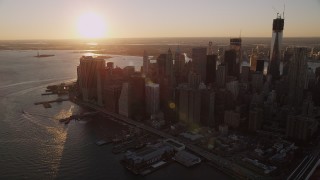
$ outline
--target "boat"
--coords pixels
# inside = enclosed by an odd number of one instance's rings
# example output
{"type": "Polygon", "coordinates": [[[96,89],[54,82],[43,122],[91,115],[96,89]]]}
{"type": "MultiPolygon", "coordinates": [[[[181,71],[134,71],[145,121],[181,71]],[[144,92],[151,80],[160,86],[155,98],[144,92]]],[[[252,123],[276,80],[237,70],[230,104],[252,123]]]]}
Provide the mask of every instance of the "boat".
{"type": "Polygon", "coordinates": [[[56,56],[53,54],[39,54],[39,51],[36,56],[33,57],[41,58],[43,57],[47,57],[56,56]]]}
{"type": "Polygon", "coordinates": [[[34,57],[42,58],[43,57],[47,57],[56,56],[52,54],[44,54],[35,56],[34,57]]]}

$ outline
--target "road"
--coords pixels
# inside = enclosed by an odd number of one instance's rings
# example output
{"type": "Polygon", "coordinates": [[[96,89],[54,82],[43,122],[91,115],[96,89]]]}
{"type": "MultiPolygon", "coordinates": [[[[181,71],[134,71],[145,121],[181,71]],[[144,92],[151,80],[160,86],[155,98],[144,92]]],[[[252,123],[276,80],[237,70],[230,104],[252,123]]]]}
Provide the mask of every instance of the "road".
{"type": "Polygon", "coordinates": [[[232,162],[229,160],[216,155],[196,146],[171,135],[158,130],[139,122],[133,120],[121,115],[111,112],[108,111],[102,108],[96,106],[92,104],[83,102],[79,102],[80,104],[88,107],[105,114],[113,117],[121,121],[145,130],[151,133],[155,134],[164,138],[168,139],[170,138],[183,143],[185,144],[186,148],[201,156],[206,159],[210,162],[214,164],[216,168],[217,168],[225,173],[234,177],[246,179],[266,179],[262,176],[258,175],[255,173],[237,164],[232,162]]]}
{"type": "Polygon", "coordinates": [[[317,167],[320,163],[320,143],[311,154],[307,155],[295,169],[288,177],[287,180],[296,180],[309,179],[317,167]]]}

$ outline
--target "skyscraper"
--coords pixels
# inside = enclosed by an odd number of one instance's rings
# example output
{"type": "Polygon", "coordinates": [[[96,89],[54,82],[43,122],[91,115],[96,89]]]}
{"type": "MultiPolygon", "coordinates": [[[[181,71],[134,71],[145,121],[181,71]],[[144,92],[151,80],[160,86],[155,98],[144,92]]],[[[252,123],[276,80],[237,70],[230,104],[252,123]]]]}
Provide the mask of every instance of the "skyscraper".
{"type": "Polygon", "coordinates": [[[214,116],[215,106],[214,107],[215,101],[215,95],[214,91],[209,90],[205,89],[203,90],[201,90],[201,112],[201,124],[204,126],[208,126],[213,127],[215,124],[214,116]]]}
{"type": "Polygon", "coordinates": [[[231,81],[226,83],[226,89],[230,91],[232,93],[234,100],[236,100],[238,96],[239,92],[239,82],[237,80],[233,80],[231,81]]]}
{"type": "Polygon", "coordinates": [[[82,56],[80,59],[80,65],[78,66],[78,70],[77,75],[78,73],[78,79],[80,87],[80,90],[82,94],[84,102],[85,101],[92,101],[90,100],[98,101],[98,99],[103,99],[98,97],[102,96],[101,95],[102,83],[100,75],[101,76],[100,72],[105,69],[105,61],[104,59],[94,58],[91,56],[82,56]]]}
{"type": "Polygon", "coordinates": [[[201,91],[199,90],[195,90],[184,87],[180,88],[179,89],[179,98],[178,117],[179,121],[184,122],[188,124],[190,124],[194,123],[198,124],[200,123],[201,109],[201,91]]]}
{"type": "Polygon", "coordinates": [[[127,117],[131,117],[132,113],[131,106],[131,100],[132,102],[131,96],[132,98],[130,91],[130,85],[127,81],[126,83],[123,83],[122,88],[119,99],[119,114],[127,117]]]}
{"type": "Polygon", "coordinates": [[[303,91],[308,87],[306,87],[307,69],[308,71],[307,62],[307,49],[305,48],[295,48],[293,54],[289,67],[288,80],[289,78],[289,103],[294,106],[299,107],[301,104],[303,100],[303,91]]]}
{"type": "Polygon", "coordinates": [[[146,107],[148,115],[152,115],[158,113],[159,109],[159,84],[156,84],[150,83],[145,85],[146,89],[145,88],[146,94],[146,107]]]}
{"type": "Polygon", "coordinates": [[[258,48],[255,49],[257,50],[253,49],[252,50],[250,57],[250,62],[251,70],[255,71],[256,69],[257,64],[258,52],[257,53],[258,49],[257,51],[258,48]]]}
{"type": "Polygon", "coordinates": [[[277,14],[277,18],[273,20],[273,26],[272,31],[273,29],[272,36],[271,46],[270,55],[270,60],[269,64],[268,73],[269,74],[271,75],[273,80],[275,80],[279,78],[280,74],[280,69],[281,51],[281,47],[283,35],[284,21],[285,20],[281,18],[281,15],[277,14]]]}
{"type": "Polygon", "coordinates": [[[227,66],[227,73],[229,76],[233,76],[238,78],[239,77],[239,73],[240,69],[239,63],[237,63],[237,54],[236,50],[232,49],[230,50],[225,51],[224,61],[227,66]]]}
{"type": "Polygon", "coordinates": [[[157,63],[157,74],[159,79],[161,79],[165,77],[166,73],[166,68],[167,54],[160,54],[157,59],[156,61],[157,63]]]}
{"type": "Polygon", "coordinates": [[[144,51],[143,58],[143,72],[146,76],[148,74],[149,70],[149,62],[150,64],[149,58],[146,51],[144,51]]]}
{"type": "Polygon", "coordinates": [[[185,64],[185,57],[181,52],[179,47],[178,46],[175,52],[174,61],[174,71],[176,76],[177,77],[175,78],[180,80],[179,78],[182,74],[183,68],[185,64]]]}
{"type": "Polygon", "coordinates": [[[255,131],[260,130],[263,120],[263,109],[259,108],[255,108],[252,110],[250,110],[249,115],[249,125],[248,129],[252,131],[255,131]]]}
{"type": "Polygon", "coordinates": [[[289,115],[287,119],[286,136],[298,140],[306,140],[311,138],[313,134],[317,131],[318,127],[318,122],[315,118],[301,115],[295,115],[297,116],[291,115],[289,115]]]}
{"type": "Polygon", "coordinates": [[[194,71],[199,74],[201,75],[201,80],[202,82],[206,82],[206,70],[207,52],[207,48],[205,47],[199,47],[195,48],[192,48],[192,60],[194,67],[194,71]]]}
{"type": "Polygon", "coordinates": [[[138,120],[143,120],[145,115],[145,97],[146,99],[145,92],[145,78],[140,76],[131,76],[129,80],[130,84],[131,87],[130,92],[132,96],[131,99],[133,100],[131,101],[132,113],[133,119],[138,120]]]}
{"type": "Polygon", "coordinates": [[[119,100],[122,89],[122,85],[114,84],[109,84],[111,85],[106,85],[103,90],[103,95],[104,105],[107,110],[111,112],[119,113],[119,100]]]}
{"type": "Polygon", "coordinates": [[[225,87],[227,73],[226,75],[226,66],[224,64],[220,64],[217,69],[216,73],[216,77],[217,85],[220,89],[221,88],[225,87]]]}
{"type": "Polygon", "coordinates": [[[214,54],[213,50],[214,52],[213,47],[213,43],[210,41],[208,45],[207,51],[207,55],[213,55],[214,54]]]}
{"type": "Polygon", "coordinates": [[[201,76],[198,74],[193,72],[189,72],[188,79],[189,88],[196,89],[198,89],[201,81],[201,76]]]}
{"type": "Polygon", "coordinates": [[[173,56],[170,48],[169,48],[166,59],[166,64],[165,62],[166,66],[166,76],[169,77],[170,77],[170,80],[172,78],[173,74],[173,56]]]}
{"type": "Polygon", "coordinates": [[[206,83],[209,84],[213,84],[216,80],[216,65],[217,55],[213,54],[209,55],[207,55],[206,74],[206,83]]]}
{"type": "Polygon", "coordinates": [[[258,71],[263,73],[264,71],[264,60],[262,59],[258,59],[257,62],[255,71],[258,71]]]}
{"type": "Polygon", "coordinates": [[[241,79],[241,82],[247,83],[249,81],[250,67],[248,66],[242,66],[241,76],[240,81],[241,79]]]}
{"type": "Polygon", "coordinates": [[[230,41],[230,48],[231,50],[235,50],[236,54],[236,62],[237,64],[241,64],[242,60],[242,48],[241,50],[242,39],[240,38],[231,38],[230,41]]]}
{"type": "Polygon", "coordinates": [[[262,72],[255,72],[251,74],[251,79],[252,77],[251,82],[252,88],[254,92],[256,91],[260,92],[262,90],[263,86],[263,76],[262,72]]]}

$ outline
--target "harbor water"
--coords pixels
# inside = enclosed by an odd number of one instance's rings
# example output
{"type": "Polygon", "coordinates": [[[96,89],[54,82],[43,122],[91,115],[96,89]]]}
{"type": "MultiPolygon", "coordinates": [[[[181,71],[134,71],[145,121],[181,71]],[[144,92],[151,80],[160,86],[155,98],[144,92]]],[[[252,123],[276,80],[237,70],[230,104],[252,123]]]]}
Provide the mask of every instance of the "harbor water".
{"type": "MultiPolygon", "coordinates": [[[[230,177],[203,163],[198,166],[189,169],[177,163],[173,163],[147,176],[136,176],[124,168],[120,163],[123,154],[116,155],[112,154],[112,145],[98,146],[94,143],[105,134],[111,134],[121,130],[121,125],[102,117],[98,118],[89,118],[84,121],[72,121],[66,125],[58,120],[86,110],[70,102],[53,103],[51,108],[46,109],[41,105],[34,106],[34,102],[57,99],[57,95],[41,96],[47,85],[68,81],[76,80],[76,68],[79,63],[79,59],[83,54],[65,50],[45,51],[40,53],[56,55],[51,57],[39,58],[34,57],[37,52],[32,50],[22,51],[14,51],[0,51],[0,174],[0,179],[123,179],[230,179],[230,177]]],[[[126,56],[114,56],[106,61],[114,61],[116,66],[123,67],[129,65],[135,65],[137,70],[142,64],[142,57],[126,56]]]]}

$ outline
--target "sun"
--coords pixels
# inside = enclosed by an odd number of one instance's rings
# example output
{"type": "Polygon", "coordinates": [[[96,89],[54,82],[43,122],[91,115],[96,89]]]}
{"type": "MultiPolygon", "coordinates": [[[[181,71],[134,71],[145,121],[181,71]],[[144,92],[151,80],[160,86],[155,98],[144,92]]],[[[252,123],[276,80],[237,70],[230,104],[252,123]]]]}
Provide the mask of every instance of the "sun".
{"type": "Polygon", "coordinates": [[[77,24],[77,29],[80,36],[80,37],[85,38],[102,38],[106,36],[106,24],[103,18],[97,14],[96,13],[88,12],[89,13],[82,14],[79,18],[77,24]]]}

